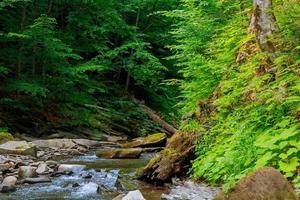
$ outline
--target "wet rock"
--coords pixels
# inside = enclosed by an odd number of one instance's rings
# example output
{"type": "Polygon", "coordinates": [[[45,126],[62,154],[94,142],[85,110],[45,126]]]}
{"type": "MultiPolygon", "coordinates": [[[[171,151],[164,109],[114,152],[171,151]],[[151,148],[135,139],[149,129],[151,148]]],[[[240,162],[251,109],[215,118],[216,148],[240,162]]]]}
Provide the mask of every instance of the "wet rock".
{"type": "Polygon", "coordinates": [[[79,183],[76,183],[72,184],[72,186],[73,188],[80,187],[80,184],[79,183]]]}
{"type": "Polygon", "coordinates": [[[275,168],[267,167],[261,169],[242,179],[233,189],[229,194],[222,193],[217,197],[213,200],[273,200],[299,200],[295,192],[290,184],[282,174],[274,169],[275,168]]]}
{"type": "Polygon", "coordinates": [[[0,146],[0,154],[4,155],[9,154],[26,155],[32,156],[36,157],[37,155],[37,149],[35,145],[31,143],[29,143],[25,141],[10,141],[5,143],[1,145],[0,146]]]}
{"type": "Polygon", "coordinates": [[[2,185],[1,183],[0,188],[0,193],[8,193],[16,191],[16,187],[14,186],[6,185],[2,185]]]}
{"type": "Polygon", "coordinates": [[[93,177],[92,174],[83,174],[82,178],[83,177],[85,179],[91,179],[93,177]]]}
{"type": "Polygon", "coordinates": [[[17,179],[15,176],[8,176],[5,178],[4,179],[2,183],[2,185],[12,186],[16,185],[17,179]]]}
{"type": "Polygon", "coordinates": [[[37,154],[38,159],[39,158],[45,156],[46,152],[45,154],[45,151],[38,151],[37,154]]]}
{"type": "Polygon", "coordinates": [[[15,165],[15,168],[18,168],[22,166],[26,166],[30,164],[29,163],[21,160],[19,161],[17,161],[15,165]]]}
{"type": "Polygon", "coordinates": [[[41,176],[43,177],[28,178],[26,178],[21,182],[24,183],[32,184],[43,183],[47,183],[51,182],[51,179],[45,176],[41,176]]]}
{"type": "Polygon", "coordinates": [[[51,168],[55,168],[58,164],[56,161],[50,160],[48,160],[44,163],[51,168]]]}
{"type": "Polygon", "coordinates": [[[60,149],[70,149],[76,146],[72,139],[51,139],[47,140],[36,140],[31,142],[36,145],[39,148],[43,148],[60,149]]]}
{"type": "Polygon", "coordinates": [[[142,194],[139,190],[134,190],[136,191],[131,191],[126,195],[121,199],[123,200],[145,200],[145,199],[142,194]]]}
{"type": "Polygon", "coordinates": [[[160,147],[165,146],[167,139],[167,135],[164,133],[155,133],[157,134],[153,134],[146,137],[142,137],[134,139],[132,142],[126,143],[122,145],[122,147],[127,148],[145,147],[160,147]]]}
{"type": "Polygon", "coordinates": [[[18,174],[19,178],[32,178],[37,176],[36,169],[35,167],[25,166],[21,166],[19,169],[18,174]]]}
{"type": "Polygon", "coordinates": [[[101,144],[99,141],[92,140],[86,139],[73,139],[73,141],[75,144],[83,146],[88,148],[98,146],[101,144]]]}
{"type": "Polygon", "coordinates": [[[220,192],[219,189],[215,188],[211,188],[204,185],[197,184],[190,181],[188,181],[182,185],[174,186],[176,187],[172,188],[169,194],[163,194],[161,197],[162,200],[211,200],[220,192]]]}
{"type": "Polygon", "coordinates": [[[45,163],[40,163],[37,168],[36,172],[38,173],[36,174],[43,174],[47,172],[48,170],[47,164],[45,163]]]}
{"type": "Polygon", "coordinates": [[[138,177],[141,180],[159,185],[163,184],[170,181],[172,177],[186,174],[187,169],[190,164],[190,160],[194,160],[194,142],[197,136],[190,133],[176,132],[169,140],[167,146],[164,150],[160,152],[160,154],[152,158],[144,169],[139,172],[138,177]]]}
{"type": "Polygon", "coordinates": [[[139,158],[142,152],[142,149],[140,148],[134,148],[118,149],[108,148],[106,149],[98,150],[96,153],[97,157],[104,158],[139,158]]]}
{"type": "Polygon", "coordinates": [[[2,163],[4,164],[0,164],[0,171],[5,171],[9,169],[10,168],[10,164],[8,163],[2,163]]]}
{"type": "Polygon", "coordinates": [[[86,166],[84,165],[73,165],[65,164],[61,164],[60,166],[59,164],[58,171],[59,172],[73,172],[80,171],[86,168],[86,166]]]}

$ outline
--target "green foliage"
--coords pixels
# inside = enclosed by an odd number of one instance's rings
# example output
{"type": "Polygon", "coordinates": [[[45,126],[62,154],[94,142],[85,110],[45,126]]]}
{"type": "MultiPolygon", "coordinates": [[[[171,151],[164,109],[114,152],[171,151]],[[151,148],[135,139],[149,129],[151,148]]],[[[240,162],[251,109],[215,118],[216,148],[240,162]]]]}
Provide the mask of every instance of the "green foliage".
{"type": "Polygon", "coordinates": [[[165,13],[169,17],[178,20],[172,33],[176,39],[176,44],[169,46],[175,54],[169,58],[176,60],[184,79],[181,83],[183,101],[179,105],[184,113],[200,109],[196,102],[207,99],[211,99],[214,111],[204,122],[191,120],[181,127],[186,130],[195,130],[201,132],[202,137],[197,145],[197,152],[198,158],[194,161],[191,172],[193,177],[206,179],[212,183],[225,183],[225,189],[229,189],[234,183],[251,171],[263,166],[273,166],[280,170],[288,177],[295,179],[296,170],[299,166],[299,150],[297,146],[299,141],[299,128],[297,124],[297,120],[299,105],[299,72],[297,68],[299,64],[299,36],[297,27],[299,27],[299,6],[294,2],[276,1],[274,9],[281,31],[278,37],[274,39],[278,45],[278,50],[274,58],[273,66],[276,70],[275,74],[267,73],[260,75],[255,74],[259,67],[269,55],[263,52],[258,52],[250,46],[245,45],[253,43],[254,36],[247,33],[247,28],[249,24],[249,11],[252,5],[246,1],[193,1],[185,0],[181,9],[165,13]],[[236,65],[236,58],[237,52],[248,54],[250,50],[250,58],[242,63],[236,65]]]}
{"type": "MultiPolygon", "coordinates": [[[[83,1],[76,0],[72,1],[67,0],[59,1],[5,0],[0,2],[0,44],[1,48],[0,57],[1,98],[0,103],[7,111],[7,116],[22,112],[18,116],[28,116],[27,119],[34,121],[36,115],[42,120],[58,123],[62,126],[92,126],[91,121],[94,115],[100,115],[102,125],[111,121],[118,121],[120,117],[115,118],[104,112],[98,112],[85,106],[91,105],[109,108],[113,112],[123,100],[123,96],[142,96],[150,105],[162,110],[168,118],[175,118],[173,106],[176,102],[172,97],[177,96],[177,86],[167,86],[161,83],[167,78],[172,78],[178,74],[174,71],[170,72],[171,64],[163,60],[164,56],[170,55],[170,52],[163,47],[171,40],[169,32],[172,21],[155,13],[159,11],[169,10],[177,5],[176,1],[168,0],[125,1],[111,0],[83,1]],[[124,91],[126,83],[128,81],[128,91],[124,91]],[[129,81],[125,80],[128,73],[129,81]]],[[[143,113],[130,106],[137,107],[130,104],[129,108],[119,112],[119,116],[128,114],[127,120],[140,116],[146,123],[140,122],[144,128],[143,132],[147,132],[153,124],[149,123],[143,113]]],[[[19,119],[15,118],[17,125],[19,119]]],[[[130,98],[125,98],[127,103],[130,98]]]]}

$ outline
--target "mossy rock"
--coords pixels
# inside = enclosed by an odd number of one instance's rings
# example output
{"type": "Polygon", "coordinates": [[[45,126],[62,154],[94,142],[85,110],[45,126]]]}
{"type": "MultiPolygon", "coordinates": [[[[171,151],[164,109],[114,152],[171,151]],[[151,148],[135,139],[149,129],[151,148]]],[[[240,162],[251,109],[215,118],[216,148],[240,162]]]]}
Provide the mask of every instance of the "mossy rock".
{"type": "Polygon", "coordinates": [[[160,185],[164,184],[166,182],[170,181],[172,177],[185,174],[187,167],[190,163],[190,162],[194,157],[194,143],[196,134],[180,132],[176,132],[171,138],[168,142],[167,147],[156,156],[151,159],[148,164],[138,175],[140,180],[160,185]]]}
{"type": "Polygon", "coordinates": [[[269,167],[265,167],[257,171],[242,179],[228,194],[222,193],[218,196],[213,199],[215,200],[299,200],[295,192],[290,184],[282,174],[278,171],[273,168],[269,167]]]}
{"type": "Polygon", "coordinates": [[[122,145],[122,147],[127,148],[144,147],[160,147],[165,146],[167,139],[167,135],[164,133],[157,133],[150,135],[146,137],[142,137],[134,139],[132,142],[126,143],[122,145]]]}
{"type": "Polygon", "coordinates": [[[0,154],[3,155],[9,154],[24,155],[29,155],[35,157],[37,156],[37,149],[35,145],[31,143],[29,143],[25,141],[9,141],[5,143],[0,145],[0,154]]]}
{"type": "Polygon", "coordinates": [[[5,143],[5,142],[14,140],[14,138],[10,133],[6,132],[0,132],[0,144],[5,143]]]}
{"type": "Polygon", "coordinates": [[[104,158],[108,158],[112,159],[116,158],[118,159],[122,159],[126,158],[133,159],[139,158],[142,152],[142,149],[140,148],[126,148],[122,149],[116,148],[117,149],[111,148],[106,148],[108,149],[104,149],[96,151],[96,153],[97,157],[104,158]]]}

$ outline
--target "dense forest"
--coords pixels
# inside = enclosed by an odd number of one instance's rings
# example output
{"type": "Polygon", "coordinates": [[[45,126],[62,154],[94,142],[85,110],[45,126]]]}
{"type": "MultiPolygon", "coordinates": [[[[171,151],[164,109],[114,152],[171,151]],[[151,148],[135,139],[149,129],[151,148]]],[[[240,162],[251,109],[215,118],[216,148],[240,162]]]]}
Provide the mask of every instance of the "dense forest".
{"type": "MultiPolygon", "coordinates": [[[[183,135],[170,140],[176,145],[181,145],[183,139],[192,140],[193,154],[188,160],[188,169],[183,170],[193,180],[201,180],[212,185],[222,185],[225,191],[231,189],[237,182],[250,173],[265,166],[270,166],[280,171],[296,188],[300,187],[300,0],[109,0],[1,0],[0,5],[0,139],[10,132],[14,137],[24,134],[34,137],[42,137],[52,134],[54,130],[62,130],[78,134],[87,133],[92,138],[101,138],[105,135],[117,135],[124,134],[129,137],[142,136],[157,132],[164,132],[173,135],[164,124],[183,135]]],[[[164,151],[161,156],[176,155],[171,152],[164,151]]]]}

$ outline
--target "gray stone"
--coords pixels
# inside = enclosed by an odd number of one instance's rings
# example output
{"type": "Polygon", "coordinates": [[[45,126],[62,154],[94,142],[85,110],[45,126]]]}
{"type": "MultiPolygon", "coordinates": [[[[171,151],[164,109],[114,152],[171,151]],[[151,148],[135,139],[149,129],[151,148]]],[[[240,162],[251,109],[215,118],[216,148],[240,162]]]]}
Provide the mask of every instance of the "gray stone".
{"type": "Polygon", "coordinates": [[[73,148],[76,144],[74,143],[72,139],[51,139],[47,140],[36,140],[31,142],[37,146],[37,147],[42,148],[63,149],[69,149],[73,148]]]}
{"type": "Polygon", "coordinates": [[[18,174],[19,178],[32,178],[37,176],[36,169],[35,167],[25,166],[21,166],[19,169],[18,174]]]}
{"type": "Polygon", "coordinates": [[[37,155],[37,150],[35,145],[31,143],[29,143],[25,141],[10,141],[0,145],[0,154],[4,155],[8,154],[27,155],[36,157],[37,155]]]}
{"type": "Polygon", "coordinates": [[[91,140],[87,139],[73,139],[73,141],[75,144],[90,148],[91,147],[99,146],[101,143],[98,141],[91,140]]]}
{"type": "Polygon", "coordinates": [[[2,185],[13,186],[16,184],[17,180],[18,179],[14,176],[8,176],[5,178],[4,179],[2,183],[2,185]]]}
{"type": "Polygon", "coordinates": [[[47,169],[47,164],[45,163],[40,163],[37,168],[36,172],[38,173],[36,174],[43,174],[47,172],[48,168],[47,169]]]}
{"type": "Polygon", "coordinates": [[[10,164],[8,163],[2,163],[4,164],[0,164],[0,171],[5,171],[9,169],[10,168],[10,164]]]}

